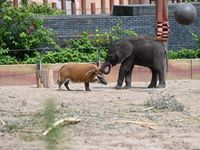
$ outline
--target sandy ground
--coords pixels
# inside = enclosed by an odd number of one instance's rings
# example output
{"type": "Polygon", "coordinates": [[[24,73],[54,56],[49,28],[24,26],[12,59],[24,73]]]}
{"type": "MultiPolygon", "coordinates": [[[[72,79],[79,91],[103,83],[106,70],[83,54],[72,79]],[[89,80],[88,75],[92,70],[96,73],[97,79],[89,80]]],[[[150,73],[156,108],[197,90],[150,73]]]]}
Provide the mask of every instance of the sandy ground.
{"type": "Polygon", "coordinates": [[[56,120],[67,117],[77,117],[82,120],[80,123],[61,127],[61,132],[59,137],[53,143],[54,149],[91,150],[141,150],[145,149],[152,150],[172,149],[181,150],[185,149],[190,150],[200,150],[200,80],[181,80],[177,81],[167,81],[167,89],[147,89],[148,82],[134,82],[131,89],[127,90],[116,90],[112,88],[116,83],[111,83],[104,85],[94,83],[90,84],[91,92],[85,92],[83,84],[70,84],[71,91],[64,90],[58,91],[57,86],[48,89],[42,88],[37,88],[34,86],[0,86],[0,150],[40,150],[49,149],[47,140],[41,134],[45,129],[41,126],[42,122],[39,116],[44,109],[45,103],[48,99],[55,99],[57,110],[56,120]],[[180,112],[167,110],[160,110],[144,105],[151,99],[157,99],[164,97],[173,97],[179,102],[184,105],[184,111],[180,112]]]}

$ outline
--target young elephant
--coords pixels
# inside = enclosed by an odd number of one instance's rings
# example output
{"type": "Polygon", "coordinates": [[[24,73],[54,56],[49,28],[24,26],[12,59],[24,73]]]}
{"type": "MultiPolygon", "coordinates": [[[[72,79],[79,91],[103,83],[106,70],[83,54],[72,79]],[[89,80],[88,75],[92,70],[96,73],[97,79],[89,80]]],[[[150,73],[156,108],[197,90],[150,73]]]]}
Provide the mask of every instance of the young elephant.
{"type": "Polygon", "coordinates": [[[166,83],[165,81],[166,77],[167,63],[167,56],[164,44],[160,42],[156,41],[153,37],[140,36],[142,37],[131,37],[120,40],[117,41],[112,44],[108,50],[107,55],[107,56],[104,63],[101,68],[103,73],[107,74],[111,71],[111,66],[121,63],[118,78],[117,85],[114,87],[117,89],[121,89],[122,87],[123,82],[125,79],[126,86],[123,88],[129,89],[127,88],[131,88],[132,71],[134,67],[134,65],[138,65],[143,66],[150,68],[152,73],[152,77],[151,82],[148,87],[151,88],[157,87],[159,88],[164,88],[166,87],[166,83]],[[157,86],[157,75],[159,78],[159,85],[157,86]],[[108,66],[108,70],[106,69],[108,66]]]}
{"type": "Polygon", "coordinates": [[[89,83],[91,82],[95,82],[95,81],[99,80],[99,82],[106,85],[107,83],[103,76],[103,75],[99,67],[95,66],[97,65],[82,63],[68,63],[61,67],[61,68],[59,71],[59,77],[57,82],[60,89],[61,89],[62,84],[64,83],[64,84],[68,91],[69,89],[70,91],[69,85],[68,87],[69,81],[78,82],[84,82],[85,86],[85,90],[87,91],[91,91],[89,87],[89,83]]]}

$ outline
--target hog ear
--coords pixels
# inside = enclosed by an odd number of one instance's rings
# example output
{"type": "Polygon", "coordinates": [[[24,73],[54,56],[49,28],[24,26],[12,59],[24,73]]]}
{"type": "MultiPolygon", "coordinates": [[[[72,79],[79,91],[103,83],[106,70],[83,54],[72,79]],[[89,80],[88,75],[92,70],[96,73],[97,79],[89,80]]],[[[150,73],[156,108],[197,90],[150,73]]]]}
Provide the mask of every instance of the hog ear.
{"type": "Polygon", "coordinates": [[[97,74],[97,71],[95,69],[88,71],[86,74],[86,76],[91,76],[97,74]]]}

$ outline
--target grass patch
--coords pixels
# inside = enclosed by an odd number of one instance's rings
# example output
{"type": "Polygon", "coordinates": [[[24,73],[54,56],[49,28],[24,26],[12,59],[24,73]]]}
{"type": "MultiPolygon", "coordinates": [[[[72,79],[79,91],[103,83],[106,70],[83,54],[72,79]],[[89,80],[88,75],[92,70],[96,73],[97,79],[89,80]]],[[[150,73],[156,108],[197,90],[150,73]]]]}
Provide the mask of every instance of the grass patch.
{"type": "Polygon", "coordinates": [[[179,102],[176,100],[174,95],[172,95],[174,96],[168,95],[166,96],[157,97],[155,98],[156,97],[151,97],[150,100],[147,101],[145,105],[145,106],[153,108],[155,110],[171,111],[173,111],[182,112],[184,109],[184,105],[179,102]]]}

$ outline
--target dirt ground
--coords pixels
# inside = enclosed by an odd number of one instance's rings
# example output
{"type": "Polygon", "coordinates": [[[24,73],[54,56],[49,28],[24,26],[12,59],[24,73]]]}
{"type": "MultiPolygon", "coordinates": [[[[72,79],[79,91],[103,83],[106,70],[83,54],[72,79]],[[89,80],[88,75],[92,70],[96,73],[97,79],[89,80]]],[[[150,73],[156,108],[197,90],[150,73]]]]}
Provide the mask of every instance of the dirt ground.
{"type": "Polygon", "coordinates": [[[133,82],[131,90],[117,90],[113,89],[115,83],[110,83],[107,85],[103,85],[91,82],[90,87],[92,91],[88,92],[84,91],[84,84],[69,84],[72,91],[63,90],[59,91],[57,87],[49,88],[36,88],[36,86],[0,86],[0,150],[33,150],[56,149],[63,150],[67,149],[76,150],[141,150],[145,149],[152,150],[164,150],[172,149],[181,150],[185,149],[190,150],[200,150],[200,80],[171,80],[167,82],[167,89],[147,89],[148,82],[133,82]],[[42,132],[45,130],[42,125],[42,121],[39,116],[43,112],[46,102],[50,99],[55,100],[57,110],[56,119],[57,120],[67,117],[79,118],[81,121],[77,124],[62,126],[60,130],[60,134],[55,141],[49,143],[46,137],[43,137],[42,132]],[[159,110],[152,106],[150,107],[145,105],[149,100],[164,99],[164,97],[168,99],[172,98],[178,101],[184,106],[184,110],[180,112],[175,110],[165,109],[159,110]],[[55,148],[47,147],[51,143],[55,148]]]}

